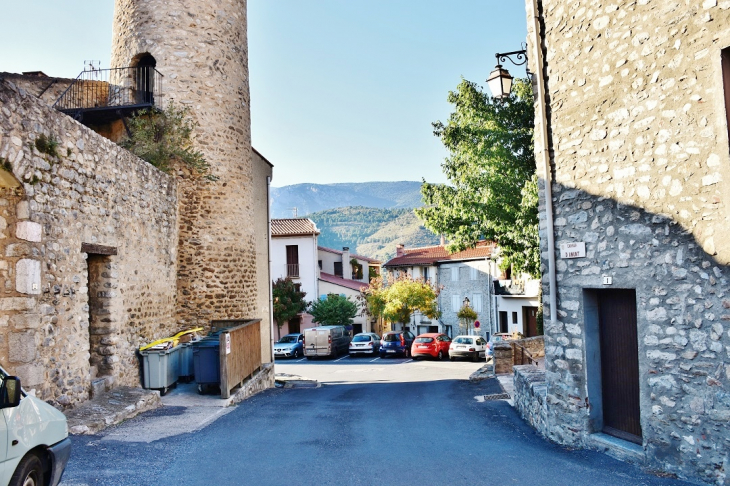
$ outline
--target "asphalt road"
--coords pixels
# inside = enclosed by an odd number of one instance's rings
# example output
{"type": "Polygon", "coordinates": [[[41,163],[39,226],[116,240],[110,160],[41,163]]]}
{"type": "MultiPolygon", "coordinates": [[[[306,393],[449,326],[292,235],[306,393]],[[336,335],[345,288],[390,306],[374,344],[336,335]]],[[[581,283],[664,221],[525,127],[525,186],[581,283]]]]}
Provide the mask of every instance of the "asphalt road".
{"type": "Polygon", "coordinates": [[[517,415],[507,402],[476,399],[502,391],[495,379],[472,384],[465,379],[481,365],[477,362],[419,361],[400,359],[347,358],[337,361],[277,361],[277,371],[319,380],[325,384],[318,388],[270,389],[245,401],[200,430],[155,439],[146,435],[162,421],[186,414],[182,407],[168,407],[142,415],[97,436],[73,437],[73,452],[62,484],[67,486],[164,484],[185,485],[373,485],[500,485],[523,484],[529,485],[592,486],[685,485],[682,481],[659,477],[599,453],[567,450],[539,438],[517,415]]]}

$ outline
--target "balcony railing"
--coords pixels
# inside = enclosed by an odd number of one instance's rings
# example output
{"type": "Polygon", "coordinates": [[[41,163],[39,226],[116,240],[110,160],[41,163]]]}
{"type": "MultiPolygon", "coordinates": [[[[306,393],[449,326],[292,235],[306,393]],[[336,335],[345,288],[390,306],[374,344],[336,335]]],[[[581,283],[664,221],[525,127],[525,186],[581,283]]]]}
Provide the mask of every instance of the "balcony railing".
{"type": "Polygon", "coordinates": [[[287,264],[287,277],[299,277],[299,264],[287,264]]]}
{"type": "Polygon", "coordinates": [[[53,106],[58,110],[78,118],[83,116],[88,112],[118,111],[122,109],[131,110],[161,106],[162,95],[163,75],[150,66],[120,68],[83,71],[58,99],[53,106]]]}

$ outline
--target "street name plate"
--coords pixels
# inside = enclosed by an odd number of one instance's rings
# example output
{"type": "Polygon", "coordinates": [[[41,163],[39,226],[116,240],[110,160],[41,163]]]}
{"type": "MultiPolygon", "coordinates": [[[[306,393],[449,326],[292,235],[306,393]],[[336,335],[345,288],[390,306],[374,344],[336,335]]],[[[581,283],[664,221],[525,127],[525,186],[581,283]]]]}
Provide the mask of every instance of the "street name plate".
{"type": "Polygon", "coordinates": [[[565,259],[576,258],[582,258],[586,256],[585,246],[585,242],[574,242],[570,243],[564,243],[560,245],[561,258],[565,259]]]}

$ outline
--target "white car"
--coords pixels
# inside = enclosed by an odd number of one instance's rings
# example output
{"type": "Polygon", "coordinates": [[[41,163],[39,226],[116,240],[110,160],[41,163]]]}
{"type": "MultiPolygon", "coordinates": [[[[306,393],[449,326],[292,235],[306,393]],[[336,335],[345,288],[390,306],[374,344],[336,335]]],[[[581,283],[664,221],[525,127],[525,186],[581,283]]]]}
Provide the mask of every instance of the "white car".
{"type": "Polygon", "coordinates": [[[379,351],[380,347],[380,336],[374,333],[360,333],[355,335],[349,345],[349,355],[364,354],[376,355],[379,351]]]}
{"type": "Polygon", "coordinates": [[[0,484],[14,486],[38,486],[45,485],[56,486],[60,481],[70,455],[71,442],[68,436],[66,417],[59,411],[45,402],[30,395],[25,394],[17,377],[10,376],[0,366],[0,484]]]}
{"type": "Polygon", "coordinates": [[[464,357],[469,357],[475,361],[485,357],[487,352],[487,342],[483,337],[474,335],[461,335],[453,338],[449,350],[449,357],[452,362],[455,358],[464,357]]]}

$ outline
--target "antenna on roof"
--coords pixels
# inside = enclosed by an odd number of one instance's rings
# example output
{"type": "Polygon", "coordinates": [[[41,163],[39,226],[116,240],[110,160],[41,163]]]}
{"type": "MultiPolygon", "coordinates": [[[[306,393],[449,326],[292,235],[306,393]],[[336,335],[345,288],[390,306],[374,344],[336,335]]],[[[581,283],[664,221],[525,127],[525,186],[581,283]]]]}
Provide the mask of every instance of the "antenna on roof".
{"type": "Polygon", "coordinates": [[[297,207],[296,207],[291,208],[291,209],[293,213],[293,217],[296,218],[298,217],[298,211],[297,207]]]}

